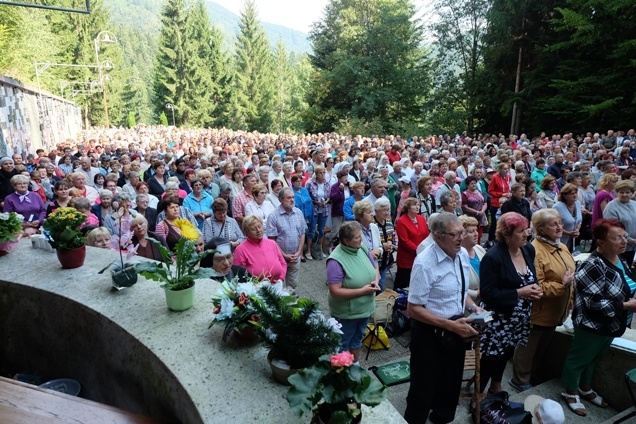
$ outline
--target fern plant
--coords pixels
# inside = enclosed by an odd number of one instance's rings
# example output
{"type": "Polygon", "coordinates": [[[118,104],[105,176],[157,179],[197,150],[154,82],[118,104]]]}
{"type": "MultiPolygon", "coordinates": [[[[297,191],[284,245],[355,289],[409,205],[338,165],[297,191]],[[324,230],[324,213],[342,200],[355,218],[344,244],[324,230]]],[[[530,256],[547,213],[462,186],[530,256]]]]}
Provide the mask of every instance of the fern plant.
{"type": "Polygon", "coordinates": [[[259,294],[252,305],[260,319],[255,325],[263,334],[266,342],[271,348],[271,353],[274,358],[284,361],[293,369],[304,368],[315,364],[322,355],[336,353],[340,343],[340,332],[337,322],[333,319],[326,319],[319,308],[319,303],[306,298],[297,299],[293,296],[284,295],[270,287],[264,286],[259,290],[259,294]]]}

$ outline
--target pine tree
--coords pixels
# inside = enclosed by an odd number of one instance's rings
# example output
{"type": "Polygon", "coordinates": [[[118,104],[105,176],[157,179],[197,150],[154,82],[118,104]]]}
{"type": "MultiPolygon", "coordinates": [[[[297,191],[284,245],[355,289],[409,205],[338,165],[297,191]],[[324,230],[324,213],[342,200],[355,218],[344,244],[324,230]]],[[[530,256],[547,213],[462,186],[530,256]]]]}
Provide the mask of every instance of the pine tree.
{"type": "Polygon", "coordinates": [[[349,117],[369,122],[377,121],[389,132],[403,121],[416,120],[421,116],[422,99],[430,89],[430,79],[427,60],[421,47],[423,40],[422,28],[418,25],[414,16],[416,11],[410,0],[331,0],[326,7],[323,19],[315,24],[309,36],[313,48],[312,63],[317,70],[310,95],[310,109],[307,115],[313,130],[331,130],[338,121],[349,117]]]}
{"type": "Polygon", "coordinates": [[[236,42],[233,96],[231,103],[230,116],[230,123],[238,127],[265,132],[272,130],[273,119],[272,115],[273,109],[274,92],[273,83],[272,56],[267,38],[257,16],[257,11],[253,0],[247,0],[240,16],[239,31],[236,42]]]}
{"type": "Polygon", "coordinates": [[[287,132],[289,129],[288,123],[289,123],[291,108],[291,94],[293,79],[293,73],[287,52],[281,38],[278,38],[273,55],[274,59],[274,85],[276,89],[274,103],[273,128],[279,132],[287,132]]]}

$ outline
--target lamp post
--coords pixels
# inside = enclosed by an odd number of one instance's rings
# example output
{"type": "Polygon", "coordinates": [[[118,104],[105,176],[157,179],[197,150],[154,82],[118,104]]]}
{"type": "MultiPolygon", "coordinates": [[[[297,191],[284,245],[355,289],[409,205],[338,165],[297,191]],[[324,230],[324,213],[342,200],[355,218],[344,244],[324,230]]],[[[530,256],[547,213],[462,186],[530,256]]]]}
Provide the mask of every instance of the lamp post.
{"type": "Polygon", "coordinates": [[[108,107],[107,100],[105,83],[106,79],[102,68],[112,69],[112,64],[110,68],[108,68],[99,62],[99,49],[102,44],[106,46],[110,45],[117,44],[117,40],[115,36],[111,32],[105,31],[101,31],[94,40],[94,44],[96,57],[96,62],[98,66],[99,72],[100,81],[102,86],[103,102],[106,125],[107,129],[110,126],[109,123],[108,107]]]}
{"type": "Polygon", "coordinates": [[[168,102],[165,106],[165,108],[171,110],[172,112],[172,123],[173,127],[176,127],[175,123],[175,119],[174,108],[173,104],[169,103],[168,102]]]}

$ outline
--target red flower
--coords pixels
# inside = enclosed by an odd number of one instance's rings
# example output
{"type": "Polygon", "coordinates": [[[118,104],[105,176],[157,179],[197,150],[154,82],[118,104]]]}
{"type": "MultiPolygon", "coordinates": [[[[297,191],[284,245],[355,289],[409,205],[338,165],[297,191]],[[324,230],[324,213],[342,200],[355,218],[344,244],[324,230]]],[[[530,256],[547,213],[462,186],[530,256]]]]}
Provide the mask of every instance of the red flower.
{"type": "Polygon", "coordinates": [[[249,299],[249,298],[245,293],[241,293],[241,294],[239,297],[238,304],[239,306],[243,306],[248,303],[249,299]]]}
{"type": "Polygon", "coordinates": [[[330,360],[331,366],[336,367],[348,367],[352,365],[354,361],[354,355],[347,351],[345,351],[335,355],[331,355],[330,360]]]}

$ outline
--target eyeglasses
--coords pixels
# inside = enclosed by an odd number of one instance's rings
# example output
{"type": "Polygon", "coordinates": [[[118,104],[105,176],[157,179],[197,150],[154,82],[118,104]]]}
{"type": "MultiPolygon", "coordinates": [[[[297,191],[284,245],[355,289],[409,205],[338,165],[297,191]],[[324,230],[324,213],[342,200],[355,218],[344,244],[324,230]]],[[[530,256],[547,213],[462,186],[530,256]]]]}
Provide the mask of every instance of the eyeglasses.
{"type": "Polygon", "coordinates": [[[227,261],[231,262],[233,258],[233,254],[231,253],[229,253],[229,254],[221,256],[222,255],[216,255],[213,257],[213,261],[217,263],[221,263],[227,260],[227,261]]]}
{"type": "Polygon", "coordinates": [[[608,240],[615,241],[615,242],[626,241],[628,240],[628,236],[626,234],[624,235],[619,235],[612,238],[608,238],[608,240]]]}
{"type": "Polygon", "coordinates": [[[464,232],[453,233],[451,232],[442,232],[439,234],[448,235],[452,237],[452,238],[457,240],[459,239],[463,239],[466,235],[466,233],[464,232]]]}

